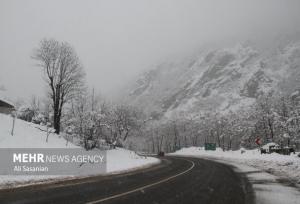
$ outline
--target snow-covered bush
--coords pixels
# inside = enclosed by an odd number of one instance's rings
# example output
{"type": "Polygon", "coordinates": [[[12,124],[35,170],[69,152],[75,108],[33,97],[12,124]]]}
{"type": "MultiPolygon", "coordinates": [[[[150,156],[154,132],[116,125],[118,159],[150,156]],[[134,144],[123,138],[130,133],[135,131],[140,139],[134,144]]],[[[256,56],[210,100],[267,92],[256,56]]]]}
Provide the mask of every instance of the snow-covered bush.
{"type": "Polygon", "coordinates": [[[26,121],[31,122],[33,118],[35,115],[35,111],[29,107],[23,105],[23,106],[20,107],[17,111],[17,116],[18,118],[26,121]]]}
{"type": "Polygon", "coordinates": [[[44,115],[45,114],[39,113],[37,114],[32,118],[32,122],[36,124],[45,125],[46,125],[47,119],[44,115]]]}

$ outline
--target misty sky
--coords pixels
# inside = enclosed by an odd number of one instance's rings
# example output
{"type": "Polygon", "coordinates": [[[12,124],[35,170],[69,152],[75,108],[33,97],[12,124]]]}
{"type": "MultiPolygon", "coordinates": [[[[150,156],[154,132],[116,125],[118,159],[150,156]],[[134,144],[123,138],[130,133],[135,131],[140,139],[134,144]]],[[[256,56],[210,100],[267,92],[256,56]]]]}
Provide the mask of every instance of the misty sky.
{"type": "Polygon", "coordinates": [[[6,87],[9,96],[14,98],[41,95],[45,89],[40,70],[30,56],[42,38],[54,38],[60,41],[66,41],[73,45],[79,56],[85,68],[88,84],[104,94],[108,94],[117,90],[143,70],[170,55],[187,52],[200,46],[204,43],[226,40],[237,40],[246,39],[255,35],[267,35],[285,31],[292,32],[300,27],[300,0],[294,0],[146,0],[94,0],[69,1],[57,0],[21,0],[17,1],[11,0],[0,0],[0,83],[6,87]]]}

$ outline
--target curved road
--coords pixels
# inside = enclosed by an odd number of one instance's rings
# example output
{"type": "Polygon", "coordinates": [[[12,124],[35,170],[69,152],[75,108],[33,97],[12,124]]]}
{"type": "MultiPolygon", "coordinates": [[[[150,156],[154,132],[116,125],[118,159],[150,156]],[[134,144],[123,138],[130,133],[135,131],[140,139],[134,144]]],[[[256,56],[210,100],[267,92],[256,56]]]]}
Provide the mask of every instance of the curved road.
{"type": "Polygon", "coordinates": [[[85,203],[94,204],[98,203],[111,204],[115,203],[134,204],[162,204],[166,203],[170,204],[183,203],[190,204],[197,203],[210,204],[208,203],[231,204],[249,204],[254,203],[254,198],[252,188],[244,176],[233,171],[231,166],[207,160],[196,158],[168,157],[164,158],[161,164],[146,169],[124,174],[107,176],[100,176],[59,182],[48,184],[43,184],[17,188],[13,189],[0,190],[0,203],[85,203]]]}

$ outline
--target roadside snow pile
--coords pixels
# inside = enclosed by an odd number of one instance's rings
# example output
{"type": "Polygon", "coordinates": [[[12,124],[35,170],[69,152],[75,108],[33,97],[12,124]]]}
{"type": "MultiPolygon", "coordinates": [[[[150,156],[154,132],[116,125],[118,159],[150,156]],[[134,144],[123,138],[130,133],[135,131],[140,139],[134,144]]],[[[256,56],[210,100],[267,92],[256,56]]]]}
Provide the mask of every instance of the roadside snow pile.
{"type": "Polygon", "coordinates": [[[277,154],[278,153],[266,154],[260,154],[260,150],[245,150],[245,149],[234,151],[223,151],[219,148],[215,151],[206,151],[202,148],[196,147],[192,147],[188,148],[184,148],[174,153],[169,154],[171,155],[188,156],[195,156],[213,158],[230,161],[236,163],[244,164],[260,169],[278,176],[284,178],[288,179],[300,185],[300,158],[295,154],[291,154],[290,156],[277,154]]]}
{"type": "Polygon", "coordinates": [[[152,157],[138,156],[135,152],[124,149],[118,148],[116,149],[107,151],[107,172],[110,173],[116,173],[130,170],[155,164],[157,164],[161,161],[159,159],[152,157]]]}
{"type": "MultiPolygon", "coordinates": [[[[47,182],[59,180],[76,178],[102,174],[113,174],[132,170],[156,164],[160,162],[160,160],[155,158],[142,156],[137,155],[135,152],[124,149],[118,148],[116,149],[106,151],[106,169],[104,173],[102,172],[98,173],[97,168],[94,168],[92,163],[84,163],[78,167],[78,176],[71,176],[63,175],[59,176],[47,175],[0,175],[0,188],[4,188],[30,184],[32,183],[47,182]]],[[[52,133],[49,136],[48,142],[46,142],[47,133],[45,131],[45,127],[17,119],[15,121],[15,127],[13,136],[11,135],[11,131],[13,120],[11,116],[0,114],[0,148],[81,148],[69,142],[67,143],[65,139],[60,135],[52,133]]],[[[95,149],[91,151],[100,151],[95,149]]],[[[84,154],[85,150],[81,149],[84,154]]]]}
{"type": "MultiPolygon", "coordinates": [[[[0,175],[0,189],[33,184],[45,182],[49,182],[61,180],[71,179],[78,178],[82,178],[90,176],[115,174],[135,170],[141,168],[148,167],[160,163],[159,159],[151,157],[139,156],[135,152],[124,149],[118,148],[116,149],[106,151],[107,160],[105,173],[99,173],[95,172],[95,168],[90,163],[86,163],[80,167],[79,171],[79,175],[75,176],[60,175],[37,175],[33,176],[19,175],[0,175]]],[[[97,151],[96,149],[92,151],[97,151]]]]}
{"type": "Polygon", "coordinates": [[[11,136],[11,131],[13,123],[13,118],[8,115],[0,114],[0,148],[67,148],[65,147],[72,148],[78,147],[70,143],[67,144],[65,139],[59,135],[52,133],[50,133],[47,143],[46,140],[47,134],[45,130],[45,127],[31,123],[18,119],[15,120],[14,134],[11,136]]]}

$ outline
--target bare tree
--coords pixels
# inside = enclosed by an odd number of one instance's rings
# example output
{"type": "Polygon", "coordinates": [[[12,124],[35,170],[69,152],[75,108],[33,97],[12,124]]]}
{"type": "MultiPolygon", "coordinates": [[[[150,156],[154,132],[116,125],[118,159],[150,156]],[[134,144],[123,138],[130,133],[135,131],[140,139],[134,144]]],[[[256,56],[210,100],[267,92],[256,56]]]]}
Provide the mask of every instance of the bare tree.
{"type": "Polygon", "coordinates": [[[50,90],[49,95],[52,101],[53,109],[53,123],[55,131],[58,134],[60,131],[60,124],[62,113],[63,108],[66,103],[76,94],[77,90],[82,86],[83,82],[84,74],[82,66],[77,55],[74,50],[68,43],[64,42],[59,42],[53,39],[45,39],[40,42],[39,48],[35,50],[33,58],[39,62],[39,66],[43,68],[46,83],[49,85],[50,90]]]}

